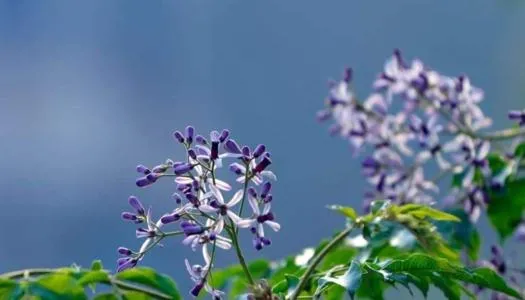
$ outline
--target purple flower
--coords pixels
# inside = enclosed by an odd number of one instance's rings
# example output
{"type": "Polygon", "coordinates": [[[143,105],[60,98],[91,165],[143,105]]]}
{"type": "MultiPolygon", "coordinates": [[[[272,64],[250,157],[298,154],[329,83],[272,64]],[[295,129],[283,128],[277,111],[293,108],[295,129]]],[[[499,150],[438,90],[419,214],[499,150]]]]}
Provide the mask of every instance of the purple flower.
{"type": "Polygon", "coordinates": [[[129,257],[122,257],[117,260],[117,272],[119,272],[132,268],[136,266],[138,262],[138,260],[137,258],[129,257]]]}
{"type": "Polygon", "coordinates": [[[475,186],[473,187],[469,187],[467,191],[467,197],[464,202],[464,207],[465,211],[469,217],[469,218],[472,223],[476,223],[480,216],[482,209],[485,208],[488,201],[488,197],[485,190],[475,186]]]}
{"type": "Polygon", "coordinates": [[[215,299],[222,299],[224,295],[222,291],[215,289],[208,284],[207,278],[209,271],[212,267],[211,262],[211,258],[209,254],[206,246],[203,246],[203,254],[205,265],[191,265],[187,259],[185,259],[185,265],[191,279],[195,284],[190,291],[190,295],[193,297],[198,297],[203,288],[215,299]]]}
{"type": "Polygon", "coordinates": [[[513,110],[508,113],[508,115],[509,119],[518,122],[519,126],[525,126],[525,110],[520,111],[516,110],[513,110]]]}
{"type": "Polygon", "coordinates": [[[145,221],[146,219],[146,213],[144,208],[140,201],[134,196],[130,196],[128,200],[129,203],[135,211],[135,213],[127,212],[123,212],[122,214],[122,218],[126,220],[133,221],[136,223],[141,223],[145,221]]]}
{"type": "Polygon", "coordinates": [[[242,228],[251,228],[252,232],[255,236],[254,241],[254,247],[258,250],[262,249],[263,245],[269,245],[271,242],[265,235],[263,224],[267,225],[269,227],[276,232],[280,230],[280,224],[274,221],[275,217],[271,211],[271,204],[263,199],[259,199],[252,194],[248,194],[249,203],[253,211],[253,215],[249,219],[239,220],[237,225],[242,228]],[[262,212],[259,207],[259,203],[264,203],[262,212]]]}
{"type": "Polygon", "coordinates": [[[205,213],[217,213],[217,222],[224,222],[224,217],[227,216],[236,224],[240,219],[238,215],[232,211],[232,208],[242,200],[243,196],[243,190],[237,191],[231,199],[231,200],[226,203],[220,190],[213,185],[209,185],[209,188],[213,197],[211,201],[206,204],[199,206],[199,210],[205,213]]]}
{"type": "Polygon", "coordinates": [[[186,129],[186,141],[188,144],[189,145],[193,142],[194,134],[194,127],[190,126],[187,126],[186,129]]]}
{"type": "Polygon", "coordinates": [[[173,134],[174,137],[179,143],[183,144],[185,141],[184,135],[179,131],[175,131],[173,134]]]}
{"type": "Polygon", "coordinates": [[[445,146],[447,151],[456,151],[455,160],[459,164],[455,169],[455,173],[466,172],[462,183],[463,187],[469,187],[472,183],[476,170],[480,170],[488,178],[491,172],[488,163],[487,156],[490,150],[490,141],[474,140],[472,138],[462,135],[461,135],[445,146]]]}

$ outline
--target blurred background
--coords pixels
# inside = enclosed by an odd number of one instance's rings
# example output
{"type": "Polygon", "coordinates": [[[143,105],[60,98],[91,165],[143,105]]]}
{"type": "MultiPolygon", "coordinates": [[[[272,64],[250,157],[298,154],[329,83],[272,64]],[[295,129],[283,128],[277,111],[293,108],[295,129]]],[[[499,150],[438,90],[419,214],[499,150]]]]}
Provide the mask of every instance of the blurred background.
{"type": "MultiPolygon", "coordinates": [[[[499,129],[507,126],[506,113],[511,108],[525,108],[525,3],[516,0],[440,1],[174,1],[105,1],[44,1],[2,0],[0,7],[0,272],[29,267],[49,267],[76,263],[87,267],[94,258],[101,258],[108,268],[114,268],[117,246],[140,247],[132,225],[121,221],[120,212],[128,210],[127,197],[135,194],[158,215],[172,208],[173,183],[167,180],[146,189],[135,187],[135,167],[139,162],[150,166],[171,158],[182,158],[183,150],[172,138],[172,132],[192,123],[204,135],[212,129],[230,128],[236,141],[250,145],[265,143],[273,154],[273,168],[279,179],[274,191],[274,209],[283,231],[271,235],[274,244],[258,254],[248,246],[247,256],[277,259],[316,243],[342,225],[343,220],[324,208],[326,204],[340,203],[361,208],[363,185],[358,160],[354,160],[346,142],[328,136],[326,126],[315,123],[315,112],[322,107],[327,90],[327,79],[339,79],[345,65],[354,67],[356,87],[362,98],[369,93],[372,81],[394,48],[401,48],[408,59],[417,57],[443,73],[451,75],[469,74],[474,84],[485,90],[486,99],[482,106],[499,129]]],[[[183,256],[199,263],[200,253],[192,253],[173,238],[146,257],[142,263],[174,276],[183,290],[190,286],[183,267],[183,256]]],[[[486,249],[495,236],[491,228],[482,220],[486,249]]],[[[224,255],[223,265],[232,262],[232,255],[224,255]]]]}

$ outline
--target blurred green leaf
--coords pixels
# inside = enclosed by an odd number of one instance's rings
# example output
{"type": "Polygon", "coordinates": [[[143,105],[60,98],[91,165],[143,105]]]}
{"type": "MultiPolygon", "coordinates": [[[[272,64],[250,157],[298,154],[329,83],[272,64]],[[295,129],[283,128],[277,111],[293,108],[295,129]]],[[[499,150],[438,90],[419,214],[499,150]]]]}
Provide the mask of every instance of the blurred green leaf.
{"type": "Polygon", "coordinates": [[[92,299],[95,300],[119,300],[117,296],[112,293],[102,293],[97,295],[92,299]]]}
{"type": "Polygon", "coordinates": [[[405,214],[413,216],[419,219],[432,219],[438,221],[448,221],[459,222],[460,220],[455,216],[442,211],[438,210],[426,205],[416,204],[406,204],[408,205],[399,206],[395,211],[400,214],[405,214]]]}
{"type": "Polygon", "coordinates": [[[17,282],[13,280],[8,279],[0,278],[0,299],[13,299],[16,292],[19,286],[17,282]]]}
{"type": "Polygon", "coordinates": [[[174,299],[182,299],[175,283],[168,277],[164,275],[157,273],[154,269],[141,267],[143,268],[137,268],[129,269],[119,273],[115,276],[117,279],[146,286],[151,288],[162,293],[170,296],[174,299]]]}
{"type": "Polygon", "coordinates": [[[336,205],[330,205],[326,207],[330,208],[328,209],[334,210],[339,212],[353,221],[355,221],[356,220],[358,216],[356,212],[353,208],[344,206],[336,205]]]}
{"type": "Polygon", "coordinates": [[[489,191],[489,197],[490,199],[487,211],[488,217],[491,223],[499,234],[501,240],[504,240],[513,233],[515,229],[519,224],[522,218],[522,215],[525,208],[525,179],[517,179],[519,180],[509,181],[505,186],[503,191],[489,191]]]}
{"type": "Polygon", "coordinates": [[[103,266],[101,260],[94,260],[91,265],[91,270],[94,271],[98,271],[103,269],[103,266]]]}
{"type": "Polygon", "coordinates": [[[110,282],[110,278],[108,274],[104,271],[98,270],[100,271],[92,271],[85,274],[78,280],[78,284],[82,286],[99,283],[108,283],[110,282]]]}
{"type": "Polygon", "coordinates": [[[42,276],[36,281],[28,283],[26,290],[26,295],[36,296],[43,300],[52,299],[59,299],[63,300],[70,299],[87,299],[82,286],[78,285],[75,279],[68,274],[60,273],[51,274],[42,276]]]}

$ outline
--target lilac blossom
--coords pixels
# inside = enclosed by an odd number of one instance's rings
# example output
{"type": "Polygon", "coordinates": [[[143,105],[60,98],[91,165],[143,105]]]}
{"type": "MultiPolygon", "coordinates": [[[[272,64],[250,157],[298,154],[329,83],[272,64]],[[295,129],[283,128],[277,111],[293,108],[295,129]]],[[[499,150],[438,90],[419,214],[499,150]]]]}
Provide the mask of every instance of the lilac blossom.
{"type": "Polygon", "coordinates": [[[280,224],[274,221],[275,219],[274,215],[271,211],[271,203],[268,201],[269,193],[271,186],[269,183],[265,183],[262,187],[260,196],[259,197],[253,188],[248,193],[248,200],[253,212],[252,216],[249,219],[239,220],[237,225],[242,228],[251,228],[251,231],[254,235],[253,244],[256,250],[261,250],[265,246],[272,244],[269,238],[265,237],[264,224],[266,225],[276,232],[280,230],[280,224]],[[262,203],[262,210],[259,208],[262,203]]]}
{"type": "Polygon", "coordinates": [[[191,279],[195,284],[190,291],[190,295],[195,298],[198,297],[203,288],[211,295],[213,299],[222,299],[224,295],[224,292],[215,289],[210,286],[208,282],[208,276],[210,271],[212,267],[212,259],[209,254],[207,247],[202,247],[205,264],[203,265],[191,265],[187,259],[185,259],[185,265],[191,279]]]}
{"type": "Polygon", "coordinates": [[[185,148],[186,158],[176,161],[168,160],[151,168],[139,164],[136,169],[141,175],[136,181],[138,187],[149,186],[165,177],[173,178],[177,190],[171,197],[175,202],[175,208],[169,212],[165,213],[156,221],[152,219],[150,210],[146,211],[137,198],[132,196],[128,201],[134,212],[123,212],[122,217],[126,220],[145,225],[136,229],[136,237],[144,240],[138,252],[123,247],[119,248],[118,271],[136,266],[152,248],[160,244],[163,239],[174,236],[182,236],[182,244],[188,246],[193,250],[201,249],[205,262],[204,266],[196,265],[191,266],[186,259],[186,265],[191,278],[196,283],[190,294],[197,297],[203,288],[215,299],[223,299],[223,293],[212,288],[208,283],[208,275],[213,265],[213,259],[208,252],[208,248],[228,250],[236,245],[236,254],[239,255],[239,229],[252,226],[256,243],[269,246],[270,240],[265,238],[262,224],[266,224],[277,231],[281,226],[273,221],[274,217],[269,207],[273,197],[271,193],[271,184],[262,180],[267,179],[276,180],[276,176],[270,169],[272,160],[265,144],[258,144],[253,150],[247,146],[239,146],[236,141],[230,138],[230,132],[225,129],[221,131],[212,131],[209,135],[209,139],[197,133],[191,125],[182,132],[176,130],[172,136],[185,148]],[[234,183],[240,186],[227,202],[223,194],[235,188],[231,184],[218,178],[223,164],[223,160],[234,160],[228,164],[231,170],[240,175],[234,183]],[[252,185],[260,185],[260,194],[257,198],[263,206],[262,213],[258,210],[251,216],[242,216],[242,207],[246,199],[251,205],[253,200],[244,198],[247,193],[253,194],[255,190],[252,185]],[[178,230],[168,232],[165,228],[178,224],[178,230]],[[245,225],[251,221],[252,225],[245,225]]]}
{"type": "Polygon", "coordinates": [[[515,110],[508,112],[508,116],[510,120],[517,121],[520,127],[521,126],[525,126],[525,110],[520,111],[516,110],[515,110]]]}

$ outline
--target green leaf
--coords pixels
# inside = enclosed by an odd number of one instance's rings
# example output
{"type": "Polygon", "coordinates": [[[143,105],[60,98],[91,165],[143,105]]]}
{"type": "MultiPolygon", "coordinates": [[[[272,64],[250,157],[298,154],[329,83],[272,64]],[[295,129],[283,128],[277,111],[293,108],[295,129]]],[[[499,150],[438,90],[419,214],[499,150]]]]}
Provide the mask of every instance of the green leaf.
{"type": "Polygon", "coordinates": [[[127,292],[126,292],[123,297],[124,300],[150,300],[155,298],[152,298],[152,297],[139,292],[131,291],[127,292]]]}
{"type": "Polygon", "coordinates": [[[365,299],[380,300],[384,299],[383,294],[386,288],[384,275],[373,269],[366,263],[362,276],[362,282],[357,291],[357,299],[365,299]]]}
{"type": "Polygon", "coordinates": [[[41,276],[37,281],[28,283],[26,291],[28,295],[36,296],[43,300],[52,299],[64,299],[62,300],[71,299],[87,299],[82,286],[78,285],[75,279],[68,274],[60,273],[55,273],[47,275],[41,276]]]}
{"type": "Polygon", "coordinates": [[[374,215],[385,210],[391,206],[391,202],[387,200],[376,200],[371,203],[370,208],[371,213],[374,215]]]}
{"type": "Polygon", "coordinates": [[[468,215],[464,210],[459,208],[448,211],[448,213],[453,214],[461,220],[460,222],[438,222],[437,227],[439,231],[443,236],[445,240],[449,241],[450,245],[455,249],[460,250],[465,249],[468,256],[472,261],[477,261],[479,257],[479,253],[481,244],[481,239],[476,227],[470,220],[468,215]]]}
{"type": "Polygon", "coordinates": [[[119,300],[117,296],[111,293],[101,293],[103,294],[99,294],[94,297],[93,300],[119,300]]]}
{"type": "Polygon", "coordinates": [[[168,277],[164,275],[157,273],[154,269],[141,267],[143,268],[137,268],[129,269],[119,273],[115,276],[117,279],[146,286],[151,288],[162,293],[170,296],[174,299],[181,299],[180,294],[174,282],[168,277]]]}
{"type": "Polygon", "coordinates": [[[429,276],[433,284],[439,289],[440,289],[448,300],[461,300],[461,292],[462,290],[460,284],[438,273],[432,274],[432,272],[429,276]]]}
{"type": "Polygon", "coordinates": [[[396,259],[386,263],[382,269],[392,273],[410,273],[416,275],[426,274],[429,275],[441,274],[444,278],[453,279],[474,284],[486,288],[501,292],[514,297],[520,298],[520,294],[506,284],[506,283],[497,273],[490,269],[486,268],[480,268],[471,270],[459,265],[454,264],[443,258],[433,257],[423,254],[413,254],[403,259],[396,259]]]}
{"type": "Polygon", "coordinates": [[[288,296],[289,294],[293,292],[294,288],[299,284],[300,278],[294,275],[289,274],[285,274],[285,280],[284,280],[280,282],[272,288],[272,293],[280,294],[284,293],[288,296]]]}
{"type": "Polygon", "coordinates": [[[258,259],[260,260],[251,261],[253,262],[249,263],[248,268],[253,277],[258,278],[263,278],[267,276],[269,274],[270,270],[270,265],[269,261],[262,259],[258,259]]]}
{"type": "Polygon", "coordinates": [[[91,265],[91,270],[94,271],[98,271],[103,269],[103,266],[101,260],[94,260],[91,265]]]}
{"type": "Polygon", "coordinates": [[[521,221],[523,212],[525,208],[525,178],[508,182],[502,192],[490,192],[489,195],[490,199],[487,211],[488,217],[491,223],[495,228],[499,235],[501,240],[504,240],[512,234],[521,221]]]}
{"type": "Polygon", "coordinates": [[[315,294],[319,294],[326,285],[331,283],[336,284],[346,289],[347,293],[353,298],[362,281],[362,271],[360,263],[356,261],[352,261],[348,269],[345,273],[340,276],[332,277],[330,271],[324,276],[319,279],[318,284],[318,288],[315,294]]]}
{"type": "Polygon", "coordinates": [[[0,278],[0,299],[12,299],[15,293],[18,288],[18,284],[16,281],[8,279],[0,278]]]}
{"type": "Polygon", "coordinates": [[[336,205],[330,205],[326,207],[332,210],[335,210],[339,212],[353,221],[355,221],[356,220],[358,216],[356,212],[353,208],[344,206],[336,205]]]}
{"type": "Polygon", "coordinates": [[[455,216],[451,214],[438,210],[426,205],[416,204],[408,204],[399,207],[396,211],[401,214],[407,214],[415,217],[419,219],[432,219],[438,221],[448,221],[459,222],[460,220],[455,216]]]}
{"type": "Polygon", "coordinates": [[[498,153],[490,153],[487,157],[492,174],[497,174],[501,172],[507,165],[507,163],[503,157],[498,153]]]}
{"type": "Polygon", "coordinates": [[[98,270],[100,271],[92,271],[85,274],[78,280],[78,284],[82,286],[99,283],[108,283],[110,282],[110,278],[108,274],[104,271],[98,270]]]}
{"type": "Polygon", "coordinates": [[[516,157],[525,157],[525,142],[523,142],[517,146],[514,153],[516,157]]]}

